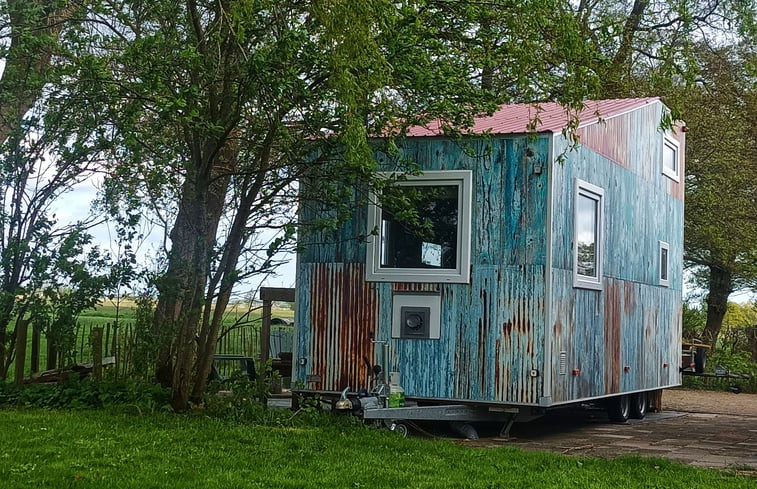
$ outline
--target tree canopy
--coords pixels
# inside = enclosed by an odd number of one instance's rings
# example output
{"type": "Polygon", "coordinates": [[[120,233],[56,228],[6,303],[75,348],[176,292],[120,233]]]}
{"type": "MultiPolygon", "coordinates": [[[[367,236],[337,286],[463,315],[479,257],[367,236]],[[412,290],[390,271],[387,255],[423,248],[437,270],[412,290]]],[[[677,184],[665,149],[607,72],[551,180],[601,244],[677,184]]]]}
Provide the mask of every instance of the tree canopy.
{"type": "MultiPolygon", "coordinates": [[[[687,228],[687,259],[704,266],[729,264],[734,281],[723,291],[748,282],[754,255],[731,246],[754,237],[747,210],[754,209],[753,153],[754,149],[754,0],[647,0],[621,1],[518,0],[472,1],[442,0],[180,0],[78,0],[33,1],[1,0],[0,5],[0,58],[6,62],[0,83],[0,155],[3,180],[0,321],[0,365],[9,339],[8,324],[27,313],[17,298],[43,295],[39,287],[79,283],[81,290],[95,291],[79,278],[88,239],[82,225],[63,230],[51,212],[51,202],[94,171],[104,178],[100,206],[117,224],[119,235],[125,242],[136,237],[135,226],[149,218],[165,230],[163,255],[154,282],[158,297],[152,328],[159,380],[173,388],[172,403],[180,411],[202,397],[223,313],[239,280],[275,269],[275,252],[293,245],[298,228],[296,210],[306,198],[333,211],[321,225],[334,227],[351,208],[350,189],[377,186],[371,137],[440,118],[451,133],[504,102],[553,100],[574,108],[588,98],[664,94],[666,102],[688,119],[694,135],[689,148],[691,207],[711,223],[693,221],[687,228]],[[747,47],[728,52],[702,47],[713,31],[727,45],[731,33],[747,47]],[[702,65],[700,84],[689,90],[702,65]],[[730,226],[711,226],[716,216],[730,226]],[[48,279],[55,273],[68,278],[64,282],[48,279]]],[[[392,152],[393,139],[383,141],[392,152]]]]}
{"type": "Polygon", "coordinates": [[[702,69],[698,84],[686,92],[687,106],[684,115],[691,134],[687,144],[686,209],[685,232],[685,258],[696,272],[697,285],[707,290],[708,319],[704,334],[708,341],[715,342],[726,310],[728,298],[734,290],[757,289],[757,154],[757,73],[751,72],[757,60],[755,47],[742,45],[713,49],[702,46],[698,52],[702,69]]]}

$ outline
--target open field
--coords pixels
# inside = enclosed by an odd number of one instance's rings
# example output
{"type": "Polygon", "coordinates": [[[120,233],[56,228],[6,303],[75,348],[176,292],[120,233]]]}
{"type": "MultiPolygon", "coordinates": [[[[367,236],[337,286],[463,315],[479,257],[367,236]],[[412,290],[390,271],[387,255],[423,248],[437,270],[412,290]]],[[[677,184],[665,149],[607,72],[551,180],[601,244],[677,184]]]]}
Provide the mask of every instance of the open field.
{"type": "Polygon", "coordinates": [[[158,414],[140,416],[102,411],[57,411],[2,409],[0,414],[0,480],[4,488],[17,489],[35,487],[58,488],[230,488],[277,487],[310,488],[336,487],[379,488],[387,487],[472,488],[516,487],[521,488],[669,488],[715,487],[725,489],[754,487],[754,479],[718,471],[688,467],[664,460],[627,457],[611,460],[569,457],[548,453],[531,453],[515,448],[479,449],[439,440],[403,439],[389,432],[336,424],[318,428],[284,428],[243,425],[209,419],[200,415],[186,416],[158,414]]]}

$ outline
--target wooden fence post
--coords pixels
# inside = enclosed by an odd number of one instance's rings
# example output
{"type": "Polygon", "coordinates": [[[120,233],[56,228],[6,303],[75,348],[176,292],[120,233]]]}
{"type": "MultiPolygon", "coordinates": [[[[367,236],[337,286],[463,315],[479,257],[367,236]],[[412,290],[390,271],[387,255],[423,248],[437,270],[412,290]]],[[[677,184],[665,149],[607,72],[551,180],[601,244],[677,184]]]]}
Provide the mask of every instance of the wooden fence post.
{"type": "Polygon", "coordinates": [[[15,383],[16,387],[21,388],[23,384],[25,368],[27,341],[27,333],[29,321],[26,319],[19,319],[16,324],[16,345],[15,374],[15,383]]]}
{"type": "Polygon", "coordinates": [[[111,323],[107,322],[105,326],[105,333],[104,350],[103,352],[104,356],[109,356],[110,341],[111,323]]]}
{"type": "Polygon", "coordinates": [[[92,345],[93,365],[93,376],[96,381],[102,381],[103,347],[103,327],[93,327],[90,331],[90,341],[92,345]]]}
{"type": "Polygon", "coordinates": [[[52,370],[57,368],[57,360],[58,354],[57,349],[54,345],[52,340],[51,340],[48,335],[47,340],[47,351],[46,366],[46,370],[52,370]]]}
{"type": "Polygon", "coordinates": [[[40,364],[41,332],[36,323],[33,327],[32,334],[31,357],[31,373],[34,374],[39,372],[40,364]]]}

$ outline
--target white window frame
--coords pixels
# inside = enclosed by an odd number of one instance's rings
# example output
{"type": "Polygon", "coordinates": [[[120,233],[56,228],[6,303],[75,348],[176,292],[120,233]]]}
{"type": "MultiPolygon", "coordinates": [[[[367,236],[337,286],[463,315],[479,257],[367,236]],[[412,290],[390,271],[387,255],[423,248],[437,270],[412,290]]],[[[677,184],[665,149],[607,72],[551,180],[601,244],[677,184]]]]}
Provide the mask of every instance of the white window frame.
{"type": "MultiPolygon", "coordinates": [[[[368,211],[368,233],[377,230],[377,234],[372,234],[368,237],[366,253],[366,281],[381,282],[463,283],[469,283],[470,279],[471,224],[472,214],[472,172],[468,170],[449,170],[445,171],[427,171],[417,175],[407,175],[406,180],[396,182],[395,185],[403,186],[436,185],[456,185],[458,189],[458,216],[456,269],[395,268],[381,267],[381,242],[383,230],[381,224],[381,209],[375,195],[372,196],[368,211]]],[[[392,174],[382,172],[386,177],[392,174]]]]}
{"type": "Polygon", "coordinates": [[[658,271],[659,285],[664,286],[670,286],[670,248],[669,243],[662,241],[658,241],[658,271]],[[663,249],[666,253],[666,260],[663,267],[663,249]],[[663,278],[663,271],[665,271],[665,276],[668,278],[663,278]]]}
{"type": "Polygon", "coordinates": [[[600,290],[602,289],[604,242],[604,189],[579,179],[575,179],[573,204],[574,208],[573,216],[574,220],[573,224],[574,228],[573,233],[573,287],[600,290]],[[580,196],[584,196],[597,201],[596,229],[595,236],[596,241],[595,245],[596,277],[588,276],[579,274],[578,269],[578,204],[580,196]]]}
{"type": "Polygon", "coordinates": [[[662,169],[662,173],[666,176],[677,182],[680,182],[681,159],[680,148],[680,143],[674,138],[668,135],[664,135],[663,142],[661,159],[662,169]],[[675,167],[671,169],[665,165],[665,153],[666,147],[671,149],[674,151],[675,167]]]}

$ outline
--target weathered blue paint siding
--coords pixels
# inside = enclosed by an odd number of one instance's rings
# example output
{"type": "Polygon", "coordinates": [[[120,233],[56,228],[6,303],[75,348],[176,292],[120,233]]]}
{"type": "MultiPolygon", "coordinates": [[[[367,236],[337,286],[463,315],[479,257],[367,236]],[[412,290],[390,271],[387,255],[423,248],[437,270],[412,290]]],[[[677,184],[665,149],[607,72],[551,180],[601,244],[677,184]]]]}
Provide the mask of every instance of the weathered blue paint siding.
{"type": "MultiPolygon", "coordinates": [[[[358,362],[365,373],[364,361],[353,352],[336,348],[333,338],[343,337],[343,314],[349,314],[349,308],[342,307],[346,288],[359,295],[369,291],[376,296],[376,322],[366,321],[365,330],[374,340],[390,342],[389,369],[400,371],[407,396],[535,404],[541,395],[543,378],[529,376],[530,369],[540,369],[543,361],[545,313],[545,287],[547,232],[547,196],[550,138],[543,136],[538,138],[484,138],[461,141],[425,138],[406,141],[395,158],[377,155],[383,169],[392,170],[395,162],[409,159],[418,163],[422,170],[473,170],[473,189],[470,284],[432,284],[366,283],[361,276],[350,282],[336,284],[322,268],[364,268],[365,246],[358,237],[366,233],[366,210],[360,207],[357,217],[328,239],[318,238],[322,244],[312,246],[301,256],[298,304],[298,356],[306,358],[306,365],[297,368],[297,377],[304,382],[309,375],[316,374],[321,382],[309,384],[314,389],[337,390],[366,380],[359,375],[347,376],[341,374],[346,363],[358,362]],[[430,290],[441,293],[441,337],[437,340],[391,339],[392,293],[404,290],[430,290]],[[319,319],[313,315],[313,309],[329,311],[319,319]],[[320,350],[329,350],[326,359],[320,350]]],[[[380,347],[374,346],[372,362],[381,361],[380,347]]]]}
{"type": "MultiPolygon", "coordinates": [[[[683,205],[677,183],[662,175],[662,132],[658,129],[662,106],[655,104],[613,119],[608,126],[594,125],[588,139],[604,146],[611,158],[585,146],[566,154],[564,164],[556,163],[553,168],[552,219],[551,333],[552,403],[679,384],[681,378],[677,368],[680,357],[680,329],[683,240],[683,205]],[[604,237],[603,282],[601,290],[573,288],[574,182],[577,177],[604,189],[604,237]],[[659,240],[669,243],[670,286],[659,286],[659,240]],[[567,370],[560,372],[560,351],[567,356],[567,370]],[[612,141],[623,141],[622,149],[613,148],[612,141]],[[573,369],[581,372],[573,376],[573,369]]],[[[556,137],[555,152],[560,153],[567,147],[561,137],[556,137]]]]}
{"type": "Polygon", "coordinates": [[[462,141],[439,138],[415,138],[404,141],[397,156],[377,155],[383,170],[392,170],[405,159],[417,162],[422,170],[472,170],[473,179],[471,237],[471,280],[469,284],[420,284],[365,281],[367,207],[355,196],[353,219],[333,233],[313,236],[298,259],[297,354],[306,364],[296,366],[295,376],[310,388],[336,391],[348,386],[354,389],[368,386],[368,364],[381,362],[381,342],[389,343],[389,362],[383,369],[399,371],[408,397],[547,405],[678,384],[681,328],[683,182],[674,182],[661,174],[662,134],[658,129],[662,106],[656,103],[578,131],[585,145],[576,151],[565,151],[562,164],[551,161],[568,147],[562,136],[466,138],[462,141]],[[604,265],[601,291],[573,288],[573,225],[575,177],[604,188],[604,265]],[[439,292],[441,299],[441,336],[436,340],[391,339],[392,294],[409,291],[439,292]],[[670,286],[658,285],[658,243],[661,239],[669,244],[670,286]],[[561,352],[566,356],[564,373],[560,368],[561,352]]]}

